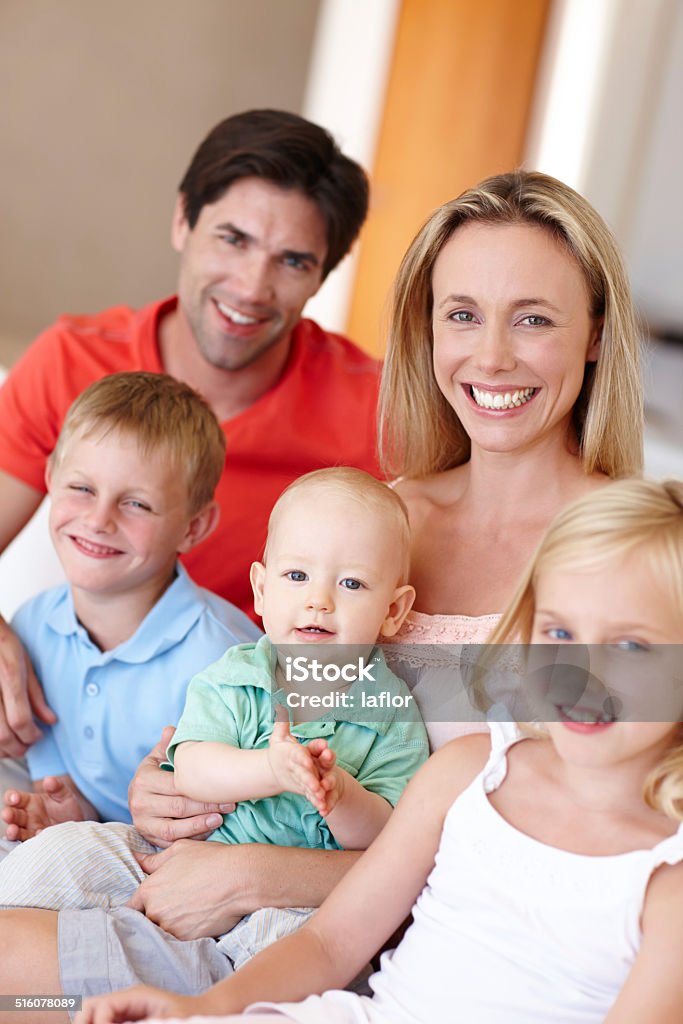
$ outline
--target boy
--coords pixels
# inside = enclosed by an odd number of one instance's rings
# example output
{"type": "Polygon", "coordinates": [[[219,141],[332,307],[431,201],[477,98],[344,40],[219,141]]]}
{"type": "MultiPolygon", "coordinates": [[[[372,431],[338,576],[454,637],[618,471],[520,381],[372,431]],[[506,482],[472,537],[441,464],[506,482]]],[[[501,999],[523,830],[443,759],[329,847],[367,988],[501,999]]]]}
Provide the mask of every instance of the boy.
{"type": "Polygon", "coordinates": [[[212,496],[225,459],[225,438],[210,408],[193,389],[166,375],[136,372],[111,375],[90,386],[71,406],[45,474],[51,499],[50,531],[69,583],[31,599],[18,611],[13,624],[24,642],[58,720],[27,753],[34,793],[8,793],[3,814],[9,839],[25,839],[54,822],[92,818],[130,822],[126,789],[139,763],[166,723],[178,721],[190,677],[233,644],[260,635],[255,626],[236,607],[193,584],[176,558],[203,540],[215,526],[219,512],[212,496]]]}
{"type": "MultiPolygon", "coordinates": [[[[251,579],[257,609],[268,632],[258,643],[235,647],[191,682],[183,714],[169,749],[179,791],[197,799],[239,803],[212,837],[213,841],[365,849],[382,829],[406,783],[428,755],[427,736],[405,685],[388,670],[376,642],[377,636],[391,637],[398,631],[414,600],[414,590],[408,583],[409,531],[406,510],[395,492],[360,470],[333,469],[314,472],[297,480],[282,494],[271,514],[264,562],[252,564],[251,579]],[[385,695],[383,712],[363,710],[378,692],[385,695]],[[320,677],[343,680],[334,687],[319,682],[320,677]],[[273,724],[273,703],[281,720],[273,724]]],[[[14,853],[0,868],[0,904],[21,906],[25,891],[40,892],[41,906],[51,909],[122,905],[143,877],[130,851],[154,849],[130,827],[79,826],[53,828],[14,853]]],[[[244,919],[217,943],[228,973],[270,942],[302,925],[310,911],[265,909],[244,919]]]]}

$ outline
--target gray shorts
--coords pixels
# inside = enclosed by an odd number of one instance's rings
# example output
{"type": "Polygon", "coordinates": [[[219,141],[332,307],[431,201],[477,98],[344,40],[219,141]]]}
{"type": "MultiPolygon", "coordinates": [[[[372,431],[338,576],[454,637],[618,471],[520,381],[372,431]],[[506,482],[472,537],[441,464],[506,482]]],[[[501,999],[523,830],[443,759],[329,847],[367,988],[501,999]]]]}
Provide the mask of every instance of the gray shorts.
{"type": "Polygon", "coordinates": [[[186,994],[197,994],[229,975],[270,944],[298,930],[310,917],[313,911],[307,908],[293,909],[263,908],[244,918],[229,932],[217,939],[207,937],[193,940],[179,940],[154,924],[138,911],[125,907],[113,909],[68,910],[58,913],[58,952],[62,991],[87,996],[105,993],[136,984],[148,984],[186,994]]]}
{"type": "Polygon", "coordinates": [[[232,962],[221,952],[215,939],[203,938],[186,941],[178,940],[154,924],[138,911],[122,907],[107,911],[102,909],[61,911],[58,920],[58,954],[62,992],[90,996],[106,993],[135,984],[148,984],[186,994],[197,994],[234,972],[232,962]]]}

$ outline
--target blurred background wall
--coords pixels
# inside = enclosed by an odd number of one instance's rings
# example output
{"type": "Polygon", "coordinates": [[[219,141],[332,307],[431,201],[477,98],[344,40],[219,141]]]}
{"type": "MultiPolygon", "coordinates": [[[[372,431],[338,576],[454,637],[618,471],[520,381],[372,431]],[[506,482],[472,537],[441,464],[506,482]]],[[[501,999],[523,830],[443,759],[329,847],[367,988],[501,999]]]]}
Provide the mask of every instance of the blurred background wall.
{"type": "Polygon", "coordinates": [[[411,237],[434,207],[486,175],[523,163],[553,173],[586,194],[613,227],[624,249],[647,332],[654,334],[647,348],[648,443],[653,470],[683,474],[683,344],[683,245],[681,102],[683,95],[683,3],[679,0],[118,0],[116,5],[79,0],[0,0],[0,163],[3,187],[0,191],[0,362],[9,365],[36,333],[60,312],[92,311],[114,303],[141,304],[174,290],[175,260],[167,239],[177,182],[202,135],[220,118],[247,107],[268,105],[292,109],[327,125],[347,151],[370,169],[373,187],[372,211],[360,244],[307,308],[327,326],[348,332],[360,345],[379,353],[384,345],[382,315],[392,276],[411,237]]]}
{"type": "Polygon", "coordinates": [[[118,303],[141,304],[174,291],[177,262],[168,242],[171,213],[178,183],[196,146],[212,125],[229,114],[254,106],[276,106],[298,111],[302,106],[319,5],[318,0],[118,0],[114,3],[89,0],[0,0],[0,221],[3,243],[0,249],[0,361],[7,362],[60,312],[87,312],[118,303]]]}

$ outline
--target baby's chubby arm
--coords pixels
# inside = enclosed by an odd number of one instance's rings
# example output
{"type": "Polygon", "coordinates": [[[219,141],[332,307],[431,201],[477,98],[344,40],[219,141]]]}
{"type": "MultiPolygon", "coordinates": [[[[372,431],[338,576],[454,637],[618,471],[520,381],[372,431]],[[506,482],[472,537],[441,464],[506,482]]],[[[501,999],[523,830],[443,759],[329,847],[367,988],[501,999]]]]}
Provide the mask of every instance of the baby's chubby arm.
{"type": "Polygon", "coordinates": [[[34,790],[30,792],[14,790],[7,790],[4,796],[4,806],[1,817],[7,824],[6,837],[10,840],[27,840],[49,826],[68,821],[99,820],[97,812],[68,775],[48,776],[34,782],[34,790]]]}
{"type": "Polygon", "coordinates": [[[337,842],[346,850],[365,850],[377,836],[386,823],[392,811],[392,806],[384,797],[367,789],[345,770],[336,765],[336,756],[324,739],[313,739],[308,747],[317,761],[321,784],[325,791],[324,808],[317,808],[324,817],[337,842]]]}
{"type": "Polygon", "coordinates": [[[235,802],[260,799],[286,792],[294,792],[303,795],[320,811],[325,807],[325,790],[321,783],[316,760],[307,747],[299,743],[290,735],[288,722],[275,722],[268,748],[258,750],[244,750],[221,742],[193,741],[180,742],[174,753],[175,780],[178,791],[194,799],[215,802],[235,802]]]}

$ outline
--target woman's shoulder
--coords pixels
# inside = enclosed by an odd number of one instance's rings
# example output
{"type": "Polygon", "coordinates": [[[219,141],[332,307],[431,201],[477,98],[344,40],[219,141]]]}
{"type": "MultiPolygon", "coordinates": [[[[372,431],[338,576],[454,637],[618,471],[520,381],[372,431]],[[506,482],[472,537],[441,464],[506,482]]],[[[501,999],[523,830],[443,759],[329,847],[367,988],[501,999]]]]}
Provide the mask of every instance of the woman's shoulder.
{"type": "Polygon", "coordinates": [[[450,505],[456,500],[464,486],[466,471],[466,466],[462,465],[441,472],[418,478],[408,478],[402,477],[394,481],[392,485],[406,504],[412,515],[426,514],[429,510],[450,505]]]}

